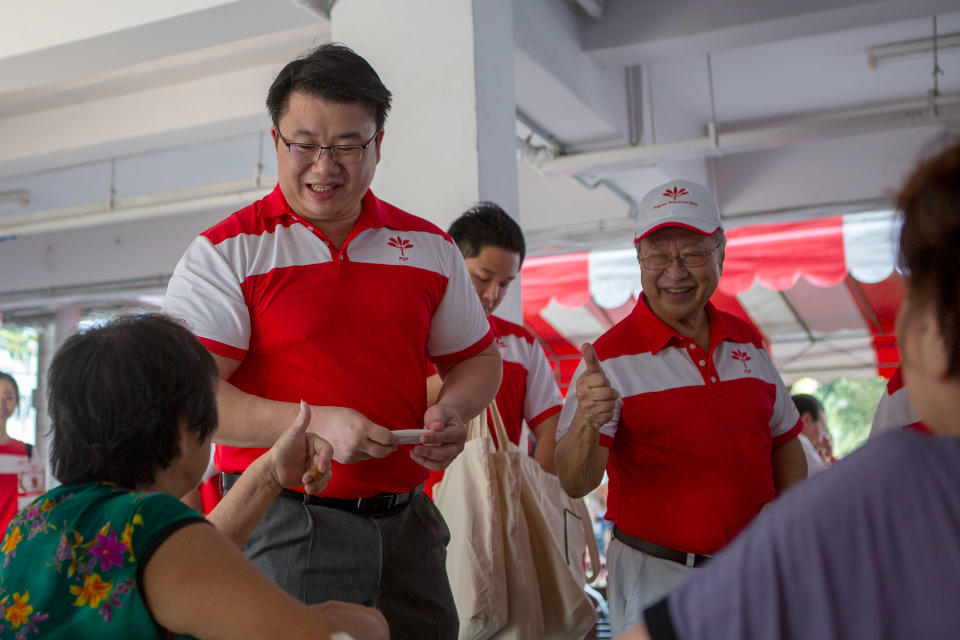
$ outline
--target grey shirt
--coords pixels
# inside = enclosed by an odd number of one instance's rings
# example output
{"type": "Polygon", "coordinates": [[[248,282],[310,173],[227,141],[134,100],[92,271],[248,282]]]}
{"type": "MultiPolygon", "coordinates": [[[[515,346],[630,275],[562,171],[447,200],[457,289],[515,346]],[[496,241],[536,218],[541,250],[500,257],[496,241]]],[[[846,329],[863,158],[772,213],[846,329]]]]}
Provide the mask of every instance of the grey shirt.
{"type": "MultiPolygon", "coordinates": [[[[671,595],[666,603],[670,624],[681,639],[720,638],[755,639],[786,638],[847,639],[960,638],[960,439],[897,431],[876,438],[846,459],[781,497],[697,576],[671,595]]],[[[657,605],[648,611],[648,622],[667,617],[650,615],[657,605]]],[[[654,638],[665,636],[650,625],[654,638]]]]}

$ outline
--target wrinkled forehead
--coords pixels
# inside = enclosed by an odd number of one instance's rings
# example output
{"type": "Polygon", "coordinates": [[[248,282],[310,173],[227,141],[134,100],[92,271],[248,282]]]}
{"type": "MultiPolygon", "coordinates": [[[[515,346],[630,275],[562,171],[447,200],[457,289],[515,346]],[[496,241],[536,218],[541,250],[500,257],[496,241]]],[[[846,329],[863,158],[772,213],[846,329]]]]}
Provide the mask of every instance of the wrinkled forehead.
{"type": "Polygon", "coordinates": [[[651,249],[668,249],[674,247],[681,249],[713,249],[716,243],[715,238],[683,227],[670,226],[658,229],[645,236],[638,244],[638,248],[651,249]]]}

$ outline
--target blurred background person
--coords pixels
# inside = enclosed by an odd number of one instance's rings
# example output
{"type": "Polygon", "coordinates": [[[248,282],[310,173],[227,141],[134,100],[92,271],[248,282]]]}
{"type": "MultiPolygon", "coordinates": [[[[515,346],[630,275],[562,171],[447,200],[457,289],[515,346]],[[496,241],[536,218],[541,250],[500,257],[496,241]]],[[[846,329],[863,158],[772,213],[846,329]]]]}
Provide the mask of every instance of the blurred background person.
{"type": "Polygon", "coordinates": [[[825,419],[825,413],[822,405],[818,399],[808,394],[794,394],[792,399],[800,415],[803,426],[802,430],[798,438],[803,448],[807,464],[808,478],[833,463],[832,445],[825,419]]]}
{"type": "Polygon", "coordinates": [[[32,456],[32,447],[9,436],[7,429],[7,421],[14,413],[19,405],[19,387],[12,375],[0,371],[0,525],[3,531],[18,509],[18,496],[23,493],[20,477],[27,470],[32,456]]]}

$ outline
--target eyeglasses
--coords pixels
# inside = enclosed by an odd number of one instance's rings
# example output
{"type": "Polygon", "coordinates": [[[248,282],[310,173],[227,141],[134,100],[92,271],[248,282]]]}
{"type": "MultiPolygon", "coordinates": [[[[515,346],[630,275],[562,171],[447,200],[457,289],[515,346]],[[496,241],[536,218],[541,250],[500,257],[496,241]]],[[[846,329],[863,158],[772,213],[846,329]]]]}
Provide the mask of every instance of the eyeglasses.
{"type": "Polygon", "coordinates": [[[361,145],[339,145],[327,146],[292,142],[288,142],[277,127],[276,130],[281,142],[285,145],[294,161],[304,164],[313,164],[321,158],[324,150],[329,150],[333,161],[341,165],[347,165],[359,163],[363,157],[364,152],[380,132],[379,128],[366,143],[361,145]]]}
{"type": "Polygon", "coordinates": [[[688,252],[675,256],[664,254],[655,254],[642,257],[639,259],[643,268],[656,271],[665,270],[675,259],[681,267],[694,268],[705,265],[710,257],[718,253],[722,245],[718,245],[717,247],[709,251],[688,252]]]}

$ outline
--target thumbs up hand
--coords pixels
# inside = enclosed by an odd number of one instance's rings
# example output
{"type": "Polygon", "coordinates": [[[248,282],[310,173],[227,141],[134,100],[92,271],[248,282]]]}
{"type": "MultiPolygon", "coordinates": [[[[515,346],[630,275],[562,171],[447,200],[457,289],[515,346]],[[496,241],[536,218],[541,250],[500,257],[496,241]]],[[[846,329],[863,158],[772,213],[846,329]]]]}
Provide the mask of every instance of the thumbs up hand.
{"type": "Polygon", "coordinates": [[[599,359],[591,343],[584,343],[581,348],[582,355],[585,368],[576,383],[576,393],[578,402],[577,416],[597,430],[612,420],[616,401],[619,397],[619,393],[613,388],[603,370],[599,359]]]}
{"type": "Polygon", "coordinates": [[[583,360],[586,366],[586,373],[597,373],[604,374],[598,357],[591,343],[586,342],[581,345],[581,352],[583,360]]]}

